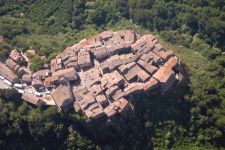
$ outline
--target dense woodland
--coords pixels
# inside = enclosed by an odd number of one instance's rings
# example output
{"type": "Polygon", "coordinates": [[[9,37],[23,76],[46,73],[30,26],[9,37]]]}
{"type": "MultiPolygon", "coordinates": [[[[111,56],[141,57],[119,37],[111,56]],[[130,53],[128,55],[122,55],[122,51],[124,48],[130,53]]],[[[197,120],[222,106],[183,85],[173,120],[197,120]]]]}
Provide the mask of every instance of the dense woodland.
{"type": "Polygon", "coordinates": [[[31,57],[31,69],[37,70],[66,47],[75,43],[83,38],[87,38],[104,30],[113,29],[133,29],[142,33],[150,33],[157,36],[166,49],[173,49],[176,55],[180,57],[188,73],[188,78],[184,85],[178,87],[164,96],[137,96],[134,106],[140,124],[130,123],[131,132],[121,135],[116,134],[100,124],[95,123],[90,127],[84,127],[85,117],[77,114],[72,110],[66,114],[57,112],[56,107],[47,107],[42,104],[36,107],[22,101],[14,90],[0,90],[0,149],[4,150],[21,149],[109,149],[212,149],[225,149],[225,50],[225,0],[219,0],[96,0],[0,0],[0,35],[4,36],[4,41],[0,41],[0,60],[5,60],[8,56],[11,49],[16,48],[21,50],[34,49],[38,55],[31,57]],[[39,58],[47,58],[43,61],[39,58]]]}

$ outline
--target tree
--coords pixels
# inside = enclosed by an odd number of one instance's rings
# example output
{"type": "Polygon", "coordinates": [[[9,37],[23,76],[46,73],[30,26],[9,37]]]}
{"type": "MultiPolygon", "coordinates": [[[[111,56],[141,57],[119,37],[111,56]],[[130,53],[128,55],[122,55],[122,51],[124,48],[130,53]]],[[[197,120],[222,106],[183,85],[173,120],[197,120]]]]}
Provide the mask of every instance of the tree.
{"type": "Polygon", "coordinates": [[[223,116],[221,116],[217,119],[216,124],[218,127],[223,129],[224,131],[225,127],[225,117],[223,116]]]}
{"type": "Polygon", "coordinates": [[[38,57],[35,57],[31,60],[30,65],[31,70],[35,71],[39,70],[42,66],[43,65],[43,61],[40,61],[42,60],[38,57]]]}

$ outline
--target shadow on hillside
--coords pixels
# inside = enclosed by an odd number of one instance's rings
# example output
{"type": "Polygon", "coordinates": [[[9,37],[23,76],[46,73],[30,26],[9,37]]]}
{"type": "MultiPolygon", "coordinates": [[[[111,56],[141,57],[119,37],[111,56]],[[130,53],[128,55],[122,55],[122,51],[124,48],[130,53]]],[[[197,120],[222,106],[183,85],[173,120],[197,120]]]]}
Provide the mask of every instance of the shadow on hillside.
{"type": "Polygon", "coordinates": [[[188,122],[190,117],[190,110],[191,104],[187,99],[186,101],[185,97],[189,92],[189,88],[187,84],[182,86],[178,86],[174,88],[169,92],[162,96],[163,95],[153,95],[147,96],[143,95],[139,95],[135,98],[137,99],[134,104],[134,106],[135,112],[137,116],[142,122],[147,121],[147,120],[152,122],[153,124],[165,121],[169,121],[170,120],[174,121],[178,124],[182,125],[183,126],[188,126],[188,122]]]}
{"type": "Polygon", "coordinates": [[[169,122],[170,124],[172,121],[172,126],[181,126],[186,129],[189,127],[190,113],[191,103],[186,100],[185,96],[189,94],[190,90],[188,86],[189,80],[185,69],[182,73],[185,77],[184,81],[178,84],[175,84],[172,89],[162,96],[161,94],[149,95],[141,94],[135,95],[133,105],[134,107],[135,117],[124,120],[125,119],[118,119],[109,124],[110,123],[98,122],[92,122],[86,126],[86,135],[98,144],[104,147],[105,146],[109,145],[115,149],[152,149],[153,145],[151,140],[155,133],[155,129],[162,127],[169,122]],[[119,142],[122,145],[118,145],[119,142]],[[113,123],[113,127],[111,126],[113,123]]]}
{"type": "MultiPolygon", "coordinates": [[[[152,137],[156,136],[159,132],[158,129],[162,130],[162,132],[167,133],[167,132],[176,128],[177,130],[180,126],[181,127],[185,129],[188,129],[190,125],[190,110],[192,106],[192,103],[188,100],[187,99],[187,95],[191,94],[190,93],[190,87],[188,86],[190,82],[188,75],[186,66],[183,66],[182,74],[184,75],[184,80],[178,84],[175,84],[170,91],[169,91],[164,95],[159,94],[151,95],[147,95],[149,96],[138,94],[140,95],[136,95],[134,103],[133,102],[135,113],[140,121],[143,134],[144,138],[145,136],[145,141],[151,141],[152,137]]],[[[164,137],[161,137],[161,141],[162,139],[164,137]]],[[[144,144],[143,147],[145,147],[144,144]]]]}

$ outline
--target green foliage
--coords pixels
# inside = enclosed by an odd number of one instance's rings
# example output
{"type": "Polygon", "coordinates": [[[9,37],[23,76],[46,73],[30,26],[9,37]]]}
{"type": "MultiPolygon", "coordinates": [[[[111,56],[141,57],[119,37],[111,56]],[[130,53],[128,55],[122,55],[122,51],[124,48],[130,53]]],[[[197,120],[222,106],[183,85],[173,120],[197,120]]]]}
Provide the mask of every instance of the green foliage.
{"type": "Polygon", "coordinates": [[[0,115],[0,127],[1,125],[0,134],[0,148],[5,150],[12,149],[63,149],[67,148],[68,149],[95,149],[95,146],[92,141],[82,136],[74,129],[71,130],[72,127],[66,124],[62,124],[61,120],[63,117],[57,113],[57,108],[52,107],[41,109],[39,107],[35,108],[32,108],[25,103],[22,103],[15,105],[15,103],[9,102],[3,101],[5,100],[0,99],[0,108],[1,112],[0,115]]]}
{"type": "Polygon", "coordinates": [[[192,37],[191,36],[186,34],[182,34],[176,31],[168,30],[170,31],[165,31],[161,32],[161,36],[168,42],[175,44],[179,44],[184,46],[188,48],[190,48],[190,45],[192,41],[192,37]]]}
{"type": "Polygon", "coordinates": [[[91,142],[91,141],[86,138],[83,137],[78,133],[70,126],[69,129],[68,137],[67,141],[68,145],[67,143],[67,148],[68,150],[81,149],[94,149],[95,147],[91,142]]]}
{"type": "Polygon", "coordinates": [[[20,95],[15,89],[0,89],[0,97],[3,98],[8,101],[14,100],[15,102],[21,100],[17,98],[21,97],[21,93],[20,95]]]}
{"type": "Polygon", "coordinates": [[[30,66],[31,70],[36,71],[40,69],[43,65],[44,62],[38,57],[34,57],[30,63],[30,66]]]}
{"type": "Polygon", "coordinates": [[[1,60],[5,61],[8,57],[10,52],[10,45],[3,41],[0,41],[0,60],[1,60]]]}
{"type": "Polygon", "coordinates": [[[121,3],[116,1],[118,5],[121,5],[126,8],[121,9],[119,6],[118,10],[122,12],[121,13],[126,14],[127,19],[131,18],[134,22],[139,24],[149,29],[154,30],[161,31],[167,29],[175,30],[179,30],[180,33],[194,35],[197,33],[201,35],[201,37],[205,39],[210,45],[213,45],[223,49],[225,49],[224,40],[225,39],[224,34],[224,30],[225,24],[223,17],[225,13],[224,9],[220,9],[224,7],[224,1],[219,0],[217,1],[204,0],[190,1],[173,0],[169,1],[160,0],[156,1],[154,0],[150,1],[138,0],[128,0],[127,5],[123,4],[127,1],[123,0],[121,3]],[[182,30],[184,25],[186,26],[186,30],[182,30]],[[120,10],[127,11],[123,12],[120,10]]]}
{"type": "Polygon", "coordinates": [[[218,56],[219,56],[221,51],[220,50],[220,49],[213,47],[212,47],[209,45],[205,43],[199,38],[197,36],[197,35],[193,37],[193,39],[191,49],[201,53],[204,56],[210,59],[214,59],[218,56]]]}

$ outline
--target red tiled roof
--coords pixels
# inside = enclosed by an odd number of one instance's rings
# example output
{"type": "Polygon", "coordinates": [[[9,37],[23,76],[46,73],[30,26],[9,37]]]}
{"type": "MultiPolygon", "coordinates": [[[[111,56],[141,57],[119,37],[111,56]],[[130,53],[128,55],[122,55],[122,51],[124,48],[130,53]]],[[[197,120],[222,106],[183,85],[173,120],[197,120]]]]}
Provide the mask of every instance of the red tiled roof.
{"type": "Polygon", "coordinates": [[[177,65],[178,65],[178,60],[174,57],[172,57],[163,65],[169,69],[171,69],[177,65]]]}
{"type": "Polygon", "coordinates": [[[158,82],[155,78],[151,78],[150,80],[145,83],[143,87],[145,92],[150,90],[155,87],[158,83],[158,82]]]}
{"type": "Polygon", "coordinates": [[[166,83],[170,78],[170,77],[174,75],[173,69],[172,71],[171,69],[164,66],[163,66],[161,67],[160,67],[158,71],[153,75],[153,77],[160,81],[162,83],[166,83]]]}

